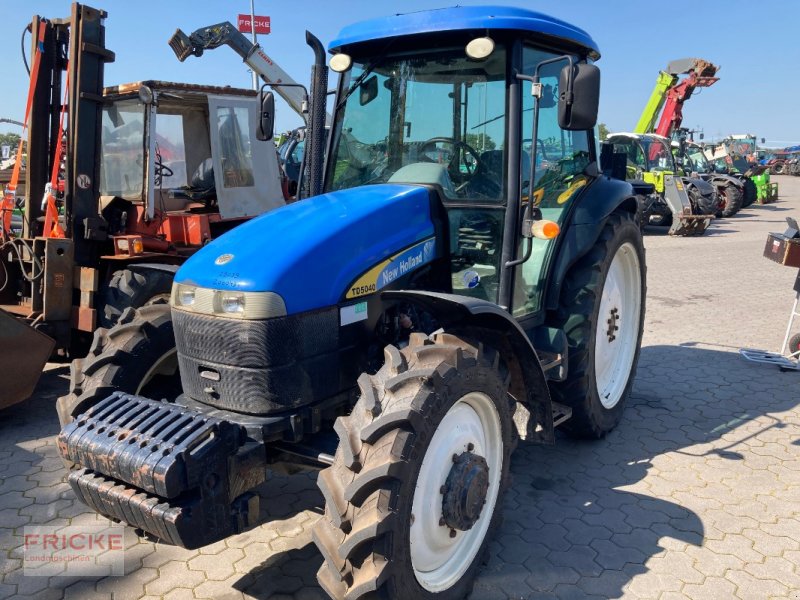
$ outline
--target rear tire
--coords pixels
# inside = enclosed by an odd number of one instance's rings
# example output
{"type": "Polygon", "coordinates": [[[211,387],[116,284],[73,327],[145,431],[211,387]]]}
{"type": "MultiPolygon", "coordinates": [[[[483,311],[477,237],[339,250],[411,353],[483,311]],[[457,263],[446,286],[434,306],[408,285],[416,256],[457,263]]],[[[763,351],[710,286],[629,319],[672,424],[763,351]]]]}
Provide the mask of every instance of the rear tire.
{"type": "Polygon", "coordinates": [[[448,334],[437,334],[431,338],[413,333],[408,348],[385,347],[385,365],[374,375],[362,374],[358,381],[361,395],[349,416],[338,418],[334,427],[340,438],[333,465],[320,473],[318,484],[326,500],[325,512],[314,531],[314,540],[326,560],[316,575],[321,586],[334,600],[367,598],[460,599],[469,594],[491,533],[498,528],[511,453],[516,440],[507,380],[497,353],[448,334]],[[454,520],[452,498],[465,498],[472,511],[456,512],[456,518],[470,514],[469,522],[454,520]],[[484,504],[471,504],[475,498],[484,500],[484,504]]]}
{"type": "Polygon", "coordinates": [[[619,423],[632,386],[639,355],[645,312],[646,278],[645,255],[640,232],[631,214],[616,212],[611,215],[594,247],[570,270],[565,280],[555,326],[564,330],[568,340],[568,377],[566,381],[553,383],[550,388],[554,400],[572,407],[572,416],[563,426],[574,438],[601,439],[619,423]]]}
{"type": "Polygon", "coordinates": [[[170,272],[149,268],[151,269],[125,269],[114,272],[105,293],[104,308],[101,317],[101,326],[107,328],[113,327],[127,308],[138,308],[161,300],[168,301],[172,286],[174,274],[170,272]]]}
{"type": "Polygon", "coordinates": [[[742,192],[736,185],[731,182],[727,182],[724,186],[720,186],[717,190],[720,195],[723,196],[723,202],[721,208],[720,216],[726,218],[733,216],[739,211],[742,206],[743,198],[742,192]]]}
{"type": "Polygon", "coordinates": [[[95,331],[89,354],[85,358],[73,360],[70,370],[70,392],[57,400],[57,410],[62,427],[72,421],[75,416],[116,391],[159,398],[166,397],[172,399],[180,393],[180,380],[177,369],[177,354],[169,305],[162,303],[143,307],[139,309],[128,308],[121,316],[117,324],[110,329],[100,328],[95,331]]]}

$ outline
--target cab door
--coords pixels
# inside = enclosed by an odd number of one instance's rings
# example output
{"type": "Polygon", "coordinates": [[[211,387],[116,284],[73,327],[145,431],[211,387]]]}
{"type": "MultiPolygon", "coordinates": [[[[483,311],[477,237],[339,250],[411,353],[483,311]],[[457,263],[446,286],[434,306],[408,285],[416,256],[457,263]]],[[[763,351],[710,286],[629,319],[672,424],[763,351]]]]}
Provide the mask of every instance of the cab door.
{"type": "MultiPolygon", "coordinates": [[[[590,181],[585,170],[591,160],[589,131],[566,131],[559,127],[557,101],[559,94],[559,77],[561,69],[567,64],[567,59],[544,66],[540,73],[544,92],[540,102],[537,140],[532,140],[533,99],[529,85],[522,86],[522,102],[520,167],[521,177],[522,204],[530,203],[539,209],[544,219],[563,224],[576,198],[590,181]],[[530,156],[536,144],[536,163],[531,174],[530,156]]],[[[513,296],[513,313],[518,319],[540,314],[547,278],[558,239],[534,239],[531,257],[518,266],[515,274],[513,296]]],[[[523,73],[533,73],[540,62],[554,58],[554,54],[526,46],[523,50],[523,73]]],[[[527,242],[523,240],[518,256],[523,256],[524,246],[527,242]]]]}
{"type": "Polygon", "coordinates": [[[223,96],[209,96],[209,121],[212,152],[217,198],[220,214],[225,219],[254,216],[285,204],[282,191],[276,149],[273,141],[258,141],[255,136],[257,115],[257,97],[247,98],[223,96]]]}

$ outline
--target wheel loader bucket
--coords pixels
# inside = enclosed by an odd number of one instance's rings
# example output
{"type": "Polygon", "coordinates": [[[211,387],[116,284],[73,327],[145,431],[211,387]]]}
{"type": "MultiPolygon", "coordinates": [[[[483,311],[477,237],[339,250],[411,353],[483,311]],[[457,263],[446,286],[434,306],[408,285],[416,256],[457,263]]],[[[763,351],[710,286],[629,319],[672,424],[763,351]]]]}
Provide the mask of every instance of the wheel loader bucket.
{"type": "Polygon", "coordinates": [[[47,360],[52,352],[55,342],[52,338],[40,332],[8,313],[0,309],[0,409],[4,408],[29,398],[32,394],[47,360]]]}
{"type": "Polygon", "coordinates": [[[703,235],[710,225],[713,215],[685,215],[681,217],[673,216],[673,221],[668,233],[672,236],[696,236],[703,235]]]}

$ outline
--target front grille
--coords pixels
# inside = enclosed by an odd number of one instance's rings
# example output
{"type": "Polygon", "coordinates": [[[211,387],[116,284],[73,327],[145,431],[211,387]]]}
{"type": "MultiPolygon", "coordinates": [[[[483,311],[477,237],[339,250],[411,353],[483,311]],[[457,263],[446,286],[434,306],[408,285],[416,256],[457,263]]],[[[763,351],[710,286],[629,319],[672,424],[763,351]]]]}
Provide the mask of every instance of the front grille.
{"type": "Polygon", "coordinates": [[[265,320],[241,320],[195,314],[179,310],[172,311],[183,391],[195,400],[214,407],[255,415],[267,415],[292,409],[339,391],[339,364],[338,309],[334,308],[265,320]]]}

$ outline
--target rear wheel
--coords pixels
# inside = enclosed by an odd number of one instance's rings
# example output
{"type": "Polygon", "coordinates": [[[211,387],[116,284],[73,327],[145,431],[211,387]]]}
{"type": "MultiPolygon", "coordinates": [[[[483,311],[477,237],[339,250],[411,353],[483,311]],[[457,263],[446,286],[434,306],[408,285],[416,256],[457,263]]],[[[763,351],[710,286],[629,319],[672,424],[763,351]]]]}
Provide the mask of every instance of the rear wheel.
{"type": "Polygon", "coordinates": [[[568,272],[563,291],[556,325],[565,331],[568,341],[568,380],[551,385],[552,398],[573,408],[572,418],[565,423],[565,429],[574,436],[585,438],[601,438],[618,424],[631,389],[639,354],[645,312],[646,272],[641,234],[630,213],[613,213],[609,219],[594,247],[568,272]]]}
{"type": "Polygon", "coordinates": [[[169,305],[162,303],[146,306],[139,309],[128,308],[121,316],[117,324],[110,329],[100,328],[95,331],[89,354],[85,358],[74,360],[70,366],[70,393],[58,399],[57,410],[62,427],[73,420],[74,416],[117,391],[157,398],[173,398],[180,393],[180,380],[177,368],[177,354],[169,305]]]}
{"type": "Polygon", "coordinates": [[[318,483],[326,501],[325,513],[314,531],[314,540],[326,560],[318,572],[318,581],[332,598],[354,600],[367,598],[462,599],[470,592],[491,532],[497,528],[515,438],[508,384],[497,353],[448,334],[438,334],[431,338],[415,333],[403,351],[388,345],[384,366],[374,375],[363,374],[358,381],[361,395],[349,416],[338,418],[334,427],[341,439],[332,466],[320,473],[318,483]]]}

